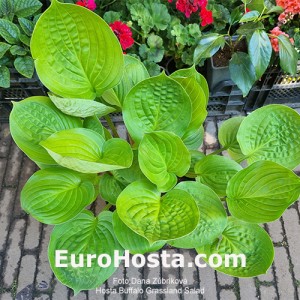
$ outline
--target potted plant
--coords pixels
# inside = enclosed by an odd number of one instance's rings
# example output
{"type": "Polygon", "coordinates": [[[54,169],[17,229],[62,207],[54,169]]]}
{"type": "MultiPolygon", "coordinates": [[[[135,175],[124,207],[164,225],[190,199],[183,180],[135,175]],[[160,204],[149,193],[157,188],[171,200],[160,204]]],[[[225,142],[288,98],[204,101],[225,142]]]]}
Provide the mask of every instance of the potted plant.
{"type": "MultiPolygon", "coordinates": [[[[272,65],[272,45],[275,52],[279,52],[280,65],[283,70],[290,74],[295,75],[297,71],[297,66],[298,54],[293,44],[294,42],[289,36],[278,28],[271,30],[276,18],[278,14],[284,12],[284,8],[280,6],[275,6],[269,1],[261,1],[251,2],[243,2],[235,9],[230,12],[225,19],[227,22],[226,31],[217,32],[213,29],[210,33],[201,37],[199,45],[195,50],[194,57],[196,63],[206,58],[210,58],[211,70],[216,70],[216,75],[220,77],[220,72],[229,77],[220,78],[224,80],[232,79],[235,84],[240,88],[244,97],[248,94],[254,83],[262,77],[268,66],[272,65]],[[224,56],[228,58],[221,62],[221,69],[216,66],[216,61],[224,56]]],[[[218,79],[214,79],[213,75],[208,75],[210,87],[214,89],[218,86],[218,79]]],[[[211,6],[217,10],[222,10],[223,6],[217,1],[212,1],[211,6]]]]}
{"type": "Polygon", "coordinates": [[[110,28],[100,17],[85,8],[52,0],[51,7],[44,12],[36,26],[32,38],[31,49],[38,75],[51,92],[48,97],[31,97],[15,104],[10,117],[11,134],[17,144],[41,169],[31,176],[21,192],[21,203],[24,210],[41,222],[55,225],[51,235],[48,251],[49,262],[56,278],[75,291],[98,288],[115,270],[121,255],[141,254],[158,250],[166,244],[182,248],[194,248],[217,270],[233,276],[250,277],[265,273],[272,263],[274,254],[273,244],[266,232],[257,224],[276,220],[300,195],[300,179],[292,171],[300,162],[299,142],[300,116],[290,108],[278,105],[267,106],[244,118],[234,118],[223,123],[218,139],[224,148],[207,156],[198,151],[202,138],[208,96],[205,92],[205,83],[194,68],[179,70],[168,76],[164,73],[151,78],[139,60],[123,55],[120,44],[110,28]],[[130,138],[129,142],[119,138],[109,116],[116,108],[121,110],[130,138]],[[99,215],[95,216],[85,208],[97,199],[99,193],[108,203],[99,215]],[[223,259],[227,255],[245,255],[247,262],[239,260],[226,266],[223,259]],[[113,138],[98,120],[104,115],[113,132],[113,138]],[[226,148],[233,159],[217,155],[226,148]],[[222,201],[226,201],[231,216],[227,216],[222,201]],[[249,166],[243,169],[239,163],[246,160],[249,166]],[[213,260],[217,255],[220,261],[213,260]]]}

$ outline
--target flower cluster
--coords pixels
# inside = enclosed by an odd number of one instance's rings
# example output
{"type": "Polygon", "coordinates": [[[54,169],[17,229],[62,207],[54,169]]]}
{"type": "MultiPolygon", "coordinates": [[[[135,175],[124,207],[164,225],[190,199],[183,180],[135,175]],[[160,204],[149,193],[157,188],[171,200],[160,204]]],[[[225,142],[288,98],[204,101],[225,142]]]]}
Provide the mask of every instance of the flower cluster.
{"type": "MultiPolygon", "coordinates": [[[[284,35],[288,37],[290,36],[284,32],[280,30],[280,27],[276,26],[278,27],[276,27],[270,31],[271,34],[275,36],[284,35]]],[[[279,43],[277,38],[273,37],[273,39],[271,36],[271,43],[273,48],[275,52],[279,52],[279,43]]],[[[290,40],[293,45],[294,43],[294,41],[291,37],[290,40]]]]}
{"type": "Polygon", "coordinates": [[[81,0],[76,2],[77,5],[85,7],[93,11],[94,10],[95,10],[97,6],[96,5],[95,0],[81,0]]]}
{"type": "MultiPolygon", "coordinates": [[[[208,10],[207,9],[207,4],[208,4],[207,0],[177,0],[176,3],[176,8],[183,13],[184,13],[187,18],[190,18],[191,14],[196,12],[200,9],[201,26],[205,26],[211,24],[213,21],[212,11],[208,10]]],[[[168,2],[172,3],[172,0],[168,0],[168,2]]]]}
{"type": "Polygon", "coordinates": [[[276,4],[284,9],[284,12],[280,14],[279,19],[278,17],[279,22],[284,24],[290,20],[292,20],[295,14],[300,14],[300,1],[298,0],[276,0],[276,4]]]}
{"type": "Polygon", "coordinates": [[[110,27],[118,38],[120,42],[122,49],[125,50],[129,48],[134,44],[134,40],[132,37],[132,32],[130,28],[124,23],[120,21],[116,21],[112,23],[111,22],[110,27]]]}

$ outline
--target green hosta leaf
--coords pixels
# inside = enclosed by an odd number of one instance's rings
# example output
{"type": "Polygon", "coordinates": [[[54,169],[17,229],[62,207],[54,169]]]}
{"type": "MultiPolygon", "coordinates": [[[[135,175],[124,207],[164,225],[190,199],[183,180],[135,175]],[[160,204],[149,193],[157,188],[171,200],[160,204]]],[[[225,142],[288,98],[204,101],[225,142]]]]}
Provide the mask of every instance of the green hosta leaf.
{"type": "Polygon", "coordinates": [[[134,141],[139,143],[144,136],[145,132],[149,132],[163,130],[173,132],[179,136],[183,135],[188,127],[191,119],[191,102],[189,97],[181,85],[163,73],[161,75],[147,79],[139,83],[129,91],[125,99],[123,107],[123,115],[124,121],[129,132],[134,141]]]}
{"type": "Polygon", "coordinates": [[[171,77],[190,77],[194,76],[198,83],[201,87],[206,97],[206,104],[208,103],[209,95],[209,88],[206,80],[205,77],[196,70],[195,65],[194,65],[191,67],[186,69],[182,69],[178,70],[171,74],[171,77]]]}
{"type": "Polygon", "coordinates": [[[165,245],[165,241],[160,241],[150,245],[147,239],[131,230],[120,218],[116,210],[113,214],[113,226],[115,234],[119,242],[125,250],[129,250],[131,254],[143,254],[156,251],[160,249],[165,245]]]}
{"type": "Polygon", "coordinates": [[[10,86],[10,74],[9,69],[5,66],[0,66],[0,87],[5,88],[9,88],[10,86]]]}
{"type": "Polygon", "coordinates": [[[205,157],[204,153],[203,153],[199,151],[194,150],[190,150],[191,158],[191,163],[190,168],[188,172],[185,176],[186,177],[191,178],[195,178],[196,176],[194,169],[196,163],[205,157]]]}
{"type": "Polygon", "coordinates": [[[242,152],[240,148],[240,146],[237,140],[237,134],[239,129],[242,122],[245,118],[244,116],[237,116],[239,117],[234,117],[227,120],[223,122],[219,130],[218,134],[218,138],[220,143],[228,152],[231,157],[235,160],[239,160],[245,157],[242,152]]]}
{"type": "Polygon", "coordinates": [[[226,189],[228,182],[238,171],[242,170],[242,168],[239,164],[234,161],[222,156],[211,155],[204,158],[197,162],[194,168],[197,175],[197,180],[213,189],[219,196],[226,196],[226,189]]]}
{"type": "Polygon", "coordinates": [[[279,45],[279,49],[280,65],[283,70],[293,75],[297,74],[297,66],[298,56],[297,52],[295,48],[291,43],[291,42],[288,37],[287,37],[283,35],[279,35],[278,38],[279,45]]]}
{"type": "MultiPolygon", "coordinates": [[[[83,290],[95,289],[100,286],[115,272],[114,261],[114,250],[119,251],[119,255],[123,255],[124,251],[115,236],[112,223],[112,213],[107,211],[100,214],[95,218],[90,211],[85,211],[74,219],[64,224],[55,226],[51,234],[48,252],[48,256],[51,267],[57,279],[65,285],[73,289],[75,294],[83,290]],[[97,259],[91,259],[91,267],[87,267],[88,261],[86,257],[87,254],[95,254],[97,257],[102,254],[106,254],[111,257],[112,263],[106,267],[100,267],[97,262],[97,259]],[[61,264],[67,264],[67,267],[57,267],[55,262],[56,250],[67,250],[69,254],[62,254],[62,256],[67,256],[68,260],[62,260],[61,264]],[[76,254],[76,263],[79,263],[79,254],[84,254],[84,267],[73,267],[71,263],[71,254],[76,254]]],[[[103,258],[103,264],[107,260],[103,258]]]]}
{"type": "MultiPolygon", "coordinates": [[[[108,138],[107,137],[107,131],[109,135],[110,134],[106,128],[104,128],[104,127],[97,116],[92,116],[84,119],[83,126],[85,128],[90,129],[96,132],[102,136],[105,140],[110,139],[108,138]]],[[[111,136],[110,137],[111,139],[111,136]]]]}
{"type": "Polygon", "coordinates": [[[204,136],[204,128],[202,125],[199,129],[195,130],[187,131],[182,138],[182,140],[186,146],[189,150],[197,150],[202,145],[204,136]]]}
{"type": "MultiPolygon", "coordinates": [[[[15,56],[18,55],[23,56],[27,54],[28,52],[27,50],[22,47],[17,45],[13,45],[10,49],[11,54],[15,56]]],[[[33,62],[32,60],[32,65],[34,65],[33,62]]]]}
{"type": "Polygon", "coordinates": [[[260,15],[259,11],[253,10],[249,12],[242,16],[242,17],[239,22],[242,23],[244,23],[256,20],[260,15]]]}
{"type": "Polygon", "coordinates": [[[118,85],[113,88],[113,90],[106,91],[102,96],[105,101],[113,105],[117,105],[117,106],[121,107],[123,103],[126,96],[132,87],[133,87],[138,83],[143,80],[149,78],[149,74],[143,63],[137,59],[129,55],[125,55],[124,58],[125,62],[124,75],[122,79],[118,85]]]}
{"type": "Polygon", "coordinates": [[[237,52],[233,54],[232,58],[229,63],[229,67],[231,79],[233,80],[242,92],[244,97],[247,95],[252,87],[256,80],[256,74],[255,69],[252,63],[248,54],[241,52],[237,52]]]}
{"type": "Polygon", "coordinates": [[[294,168],[300,164],[300,117],[298,113],[291,108],[281,105],[268,105],[253,112],[243,121],[237,134],[237,138],[243,154],[247,156],[247,160],[249,164],[262,160],[269,160],[280,164],[290,169],[294,168]]]}
{"type": "Polygon", "coordinates": [[[19,23],[22,29],[26,35],[31,36],[34,28],[34,24],[31,20],[24,18],[18,18],[19,23]]]}
{"type": "Polygon", "coordinates": [[[272,46],[269,38],[266,32],[262,30],[256,30],[253,34],[250,40],[248,47],[248,51],[251,61],[255,68],[256,74],[256,76],[259,80],[264,73],[269,65],[272,53],[272,46]]]}
{"type": "Polygon", "coordinates": [[[287,168],[270,161],[262,161],[260,162],[256,162],[245,169],[237,173],[229,182],[227,189],[227,201],[230,212],[235,217],[248,222],[259,223],[271,222],[279,218],[288,206],[298,199],[300,192],[300,178],[287,168]]]}
{"type": "Polygon", "coordinates": [[[25,185],[21,193],[21,200],[22,208],[33,217],[39,221],[46,224],[59,224],[67,221],[73,218],[95,199],[95,190],[92,182],[78,173],[73,171],[60,168],[46,168],[48,169],[41,170],[32,175],[25,185]]]}
{"type": "Polygon", "coordinates": [[[199,63],[201,59],[212,57],[219,49],[224,47],[225,43],[225,37],[216,33],[210,33],[212,34],[203,35],[200,40],[198,45],[195,50],[194,55],[194,61],[197,65],[199,63]]]}
{"type": "Polygon", "coordinates": [[[187,181],[179,183],[176,187],[175,190],[179,189],[185,191],[194,197],[200,212],[200,217],[196,229],[190,234],[181,238],[174,240],[170,242],[171,245],[180,248],[195,248],[203,246],[207,244],[211,244],[214,240],[220,236],[225,228],[227,223],[227,216],[225,210],[221,201],[217,195],[208,187],[197,182],[187,181]]]}
{"type": "Polygon", "coordinates": [[[82,121],[78,118],[67,116],[60,112],[53,104],[48,97],[36,96],[38,97],[31,97],[25,100],[19,102],[15,102],[10,117],[10,131],[15,142],[22,151],[31,159],[38,163],[47,164],[55,164],[55,162],[43,147],[38,144],[54,133],[61,130],[74,128],[78,127],[82,127],[82,121]]]}
{"type": "Polygon", "coordinates": [[[66,98],[93,99],[97,96],[101,96],[104,91],[109,89],[119,83],[123,73],[123,57],[122,50],[117,38],[107,24],[101,18],[91,11],[87,9],[77,5],[64,4],[54,0],[51,4],[50,8],[46,10],[40,18],[36,25],[32,36],[31,45],[32,56],[35,60],[36,69],[40,79],[47,88],[56,94],[66,98]]]}
{"type": "Polygon", "coordinates": [[[102,175],[100,179],[99,186],[100,196],[106,201],[114,205],[116,204],[117,199],[119,195],[125,187],[125,186],[114,178],[115,177],[107,173],[103,175],[102,175]]]}
{"type": "Polygon", "coordinates": [[[202,125],[205,120],[207,115],[206,104],[206,97],[201,87],[198,83],[195,77],[196,76],[184,77],[179,76],[181,77],[175,75],[171,75],[171,77],[181,84],[189,96],[191,100],[192,108],[192,116],[191,121],[187,130],[189,131],[192,130],[197,130],[202,125]]]}
{"type": "Polygon", "coordinates": [[[270,267],[274,258],[274,250],[272,241],[266,232],[259,225],[246,223],[235,219],[229,216],[227,226],[222,234],[221,238],[217,238],[212,244],[199,249],[196,249],[198,253],[205,253],[208,257],[213,254],[219,254],[222,258],[222,265],[219,267],[215,267],[216,270],[225,274],[238,277],[252,277],[267,273],[267,271],[270,267]],[[232,254],[239,255],[244,254],[246,262],[244,268],[242,265],[243,260],[240,256],[236,258],[237,263],[235,268],[234,263],[235,259],[227,256],[232,254]],[[229,264],[229,266],[225,265],[226,260],[229,264]]]}
{"type": "Polygon", "coordinates": [[[14,65],[16,69],[19,73],[25,77],[30,78],[32,78],[34,71],[34,62],[31,56],[25,56],[23,57],[17,57],[14,62],[14,65]]]}
{"type": "Polygon", "coordinates": [[[36,0],[28,0],[24,1],[20,0],[14,0],[14,10],[15,14],[19,17],[27,17],[32,15],[42,7],[42,3],[40,1],[36,0]]]}
{"type": "Polygon", "coordinates": [[[176,185],[177,181],[176,175],[180,177],[184,176],[189,170],[191,159],[190,153],[179,137],[172,133],[168,132],[160,132],[147,133],[142,140],[138,149],[139,157],[139,164],[142,171],[151,182],[157,185],[159,191],[165,192],[171,189],[176,185]]]}
{"type": "Polygon", "coordinates": [[[40,143],[48,152],[56,162],[60,165],[73,170],[84,173],[96,173],[119,169],[131,167],[132,161],[132,151],[129,144],[125,141],[121,139],[113,139],[105,141],[103,137],[97,133],[91,130],[83,128],[77,128],[75,129],[65,130],[55,133],[45,140],[40,143]]]}
{"type": "Polygon", "coordinates": [[[2,36],[5,40],[7,42],[10,44],[14,44],[18,43],[19,39],[20,32],[18,27],[15,24],[8,20],[2,19],[0,19],[0,36],[2,36]]]}
{"type": "Polygon", "coordinates": [[[98,102],[92,100],[82,99],[72,98],[74,99],[66,98],[62,98],[49,94],[49,96],[52,101],[58,109],[59,109],[64,113],[68,115],[85,118],[86,117],[88,117],[96,115],[100,117],[104,116],[114,111],[115,109],[98,102]]]}
{"type": "Polygon", "coordinates": [[[10,48],[12,46],[8,44],[3,42],[0,42],[0,57],[1,59],[10,48]]]}
{"type": "Polygon", "coordinates": [[[198,223],[199,217],[199,210],[193,197],[186,192],[181,190],[172,190],[166,194],[161,199],[161,195],[154,185],[146,181],[136,181],[125,188],[117,200],[117,212],[122,221],[131,229],[138,234],[146,238],[151,244],[157,241],[162,241],[174,239],[184,236],[193,231],[198,223]]]}

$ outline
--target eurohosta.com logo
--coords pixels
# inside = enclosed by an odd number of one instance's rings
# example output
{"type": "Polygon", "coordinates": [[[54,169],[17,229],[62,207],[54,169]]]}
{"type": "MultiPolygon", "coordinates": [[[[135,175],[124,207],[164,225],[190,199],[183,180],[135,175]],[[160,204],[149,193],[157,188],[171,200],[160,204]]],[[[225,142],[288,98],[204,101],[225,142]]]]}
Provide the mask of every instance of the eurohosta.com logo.
{"type": "Polygon", "coordinates": [[[208,265],[213,268],[217,268],[221,266],[233,268],[238,267],[246,267],[246,256],[243,254],[227,254],[223,255],[215,254],[208,256],[205,254],[198,254],[193,262],[187,262],[184,255],[178,253],[170,254],[165,250],[160,253],[151,253],[146,256],[141,254],[130,255],[129,250],[125,250],[125,254],[121,253],[117,250],[114,251],[114,255],[113,259],[110,255],[104,253],[99,255],[93,254],[71,254],[66,250],[55,250],[55,266],[59,268],[71,267],[76,268],[91,267],[96,264],[104,269],[112,265],[117,268],[123,260],[126,268],[132,266],[139,268],[146,266],[150,268],[154,268],[160,266],[160,265],[165,268],[169,268],[186,267],[184,266],[193,267],[195,265],[200,268],[204,268],[208,265]]]}

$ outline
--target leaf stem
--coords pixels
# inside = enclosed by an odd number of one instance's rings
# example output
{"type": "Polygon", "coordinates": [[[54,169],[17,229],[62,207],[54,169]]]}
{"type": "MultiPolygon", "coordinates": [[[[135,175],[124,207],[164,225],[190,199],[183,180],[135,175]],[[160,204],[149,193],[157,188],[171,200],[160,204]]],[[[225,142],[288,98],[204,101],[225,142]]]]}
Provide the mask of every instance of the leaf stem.
{"type": "Polygon", "coordinates": [[[228,149],[227,145],[226,147],[223,147],[207,155],[207,156],[216,155],[228,149]]]}
{"type": "Polygon", "coordinates": [[[119,138],[119,136],[115,126],[111,119],[109,115],[107,115],[106,114],[105,119],[108,125],[112,131],[114,137],[119,138]]]}
{"type": "Polygon", "coordinates": [[[106,205],[103,209],[102,212],[104,211],[108,211],[112,206],[113,205],[109,203],[107,204],[106,205]]]}

